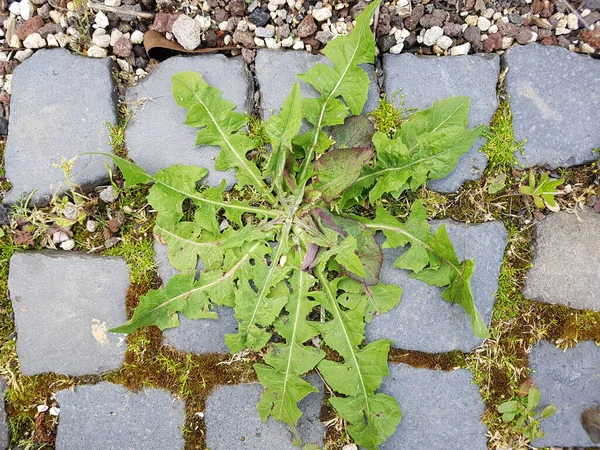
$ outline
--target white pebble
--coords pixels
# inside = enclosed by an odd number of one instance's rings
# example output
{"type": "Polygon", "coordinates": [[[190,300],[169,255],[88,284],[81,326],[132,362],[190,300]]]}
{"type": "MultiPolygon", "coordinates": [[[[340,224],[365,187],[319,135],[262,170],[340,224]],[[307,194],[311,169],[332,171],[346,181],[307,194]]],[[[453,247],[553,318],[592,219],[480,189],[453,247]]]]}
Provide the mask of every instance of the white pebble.
{"type": "Polygon", "coordinates": [[[328,19],[332,16],[332,12],[329,9],[325,8],[321,8],[313,10],[312,15],[315,20],[319,22],[320,22],[324,21],[328,19]]]}
{"type": "Polygon", "coordinates": [[[278,49],[281,47],[281,43],[277,42],[274,38],[265,38],[265,43],[267,48],[272,49],[278,49]]]}
{"type": "Polygon", "coordinates": [[[61,32],[55,35],[55,37],[60,46],[64,48],[66,46],[70,43],[70,37],[67,35],[61,32]]]}
{"type": "Polygon", "coordinates": [[[502,49],[506,50],[507,49],[513,44],[515,38],[506,36],[502,38],[502,49]]]}
{"type": "Polygon", "coordinates": [[[404,43],[398,43],[390,48],[389,51],[392,54],[397,54],[401,53],[402,49],[403,49],[404,43]]]}
{"type": "Polygon", "coordinates": [[[584,9],[581,13],[581,17],[584,18],[588,16],[591,12],[591,10],[586,8],[587,9],[584,9]]]}
{"type": "Polygon", "coordinates": [[[33,54],[33,50],[28,48],[28,49],[23,50],[15,52],[15,59],[16,59],[21,62],[25,61],[28,58],[33,54]]]}
{"type": "Polygon", "coordinates": [[[21,15],[20,14],[20,3],[18,2],[12,2],[9,7],[9,11],[17,16],[21,15]]]}
{"type": "Polygon", "coordinates": [[[96,45],[93,45],[88,49],[87,54],[90,57],[99,58],[103,58],[107,57],[107,50],[96,45]]]}
{"type": "Polygon", "coordinates": [[[89,232],[93,233],[96,229],[98,224],[98,222],[93,220],[88,220],[86,223],[86,228],[89,232]]]}
{"type": "Polygon", "coordinates": [[[72,250],[73,249],[75,245],[75,241],[71,239],[70,239],[61,243],[60,246],[63,250],[68,251],[72,250]]]}
{"type": "Polygon", "coordinates": [[[58,24],[59,23],[62,16],[62,15],[59,11],[55,10],[51,10],[49,13],[50,17],[54,23],[58,24]]]}
{"type": "Polygon", "coordinates": [[[572,30],[575,30],[579,28],[578,19],[576,15],[572,13],[569,13],[567,17],[567,27],[572,30]]]}
{"type": "Polygon", "coordinates": [[[130,65],[127,61],[120,59],[116,59],[116,61],[122,71],[128,73],[132,71],[131,69],[132,69],[130,65]]]}
{"type": "Polygon", "coordinates": [[[489,19],[485,17],[479,17],[477,23],[477,25],[481,31],[486,31],[490,28],[491,24],[489,19]]]}
{"type": "Polygon", "coordinates": [[[436,45],[442,50],[447,50],[452,46],[453,42],[451,38],[447,36],[442,36],[436,41],[436,45]]]}
{"type": "Polygon", "coordinates": [[[99,11],[95,16],[95,23],[98,27],[103,28],[104,28],[108,27],[109,23],[109,21],[106,15],[101,11],[99,11]]]}
{"type": "Polygon", "coordinates": [[[265,47],[265,41],[263,39],[256,37],[254,37],[254,42],[256,46],[261,47],[265,47]]]}
{"type": "Polygon", "coordinates": [[[23,41],[23,45],[25,48],[32,49],[37,49],[42,48],[46,46],[46,42],[41,36],[39,33],[32,33],[23,41]]]}
{"type": "Polygon", "coordinates": [[[144,38],[144,34],[139,30],[135,30],[131,35],[131,42],[134,44],[140,44],[143,42],[144,38]]]}
{"type": "Polygon", "coordinates": [[[121,4],[121,0],[104,0],[104,2],[106,6],[115,7],[119,7],[121,4]]]}
{"type": "Polygon", "coordinates": [[[209,29],[211,25],[211,20],[209,16],[198,15],[200,16],[196,16],[195,20],[197,21],[200,26],[201,31],[205,31],[209,29]]]}
{"type": "Polygon", "coordinates": [[[287,48],[292,47],[293,43],[293,38],[294,37],[290,36],[281,41],[281,45],[283,48],[287,48]]]}
{"type": "Polygon", "coordinates": [[[494,24],[489,27],[488,32],[491,34],[497,33],[498,32],[498,28],[496,24],[494,24]]]}
{"type": "Polygon", "coordinates": [[[443,31],[441,27],[435,26],[433,27],[432,27],[426,31],[423,37],[423,44],[427,46],[431,46],[435,44],[438,39],[443,36],[443,31]]]}
{"type": "Polygon", "coordinates": [[[231,44],[232,40],[232,36],[229,34],[228,34],[224,37],[223,41],[226,46],[231,44]]]}
{"type": "Polygon", "coordinates": [[[111,31],[110,38],[110,45],[113,46],[114,46],[119,39],[123,36],[123,33],[119,30],[116,28],[115,28],[111,31]]]}
{"type": "Polygon", "coordinates": [[[21,17],[25,20],[28,20],[32,15],[33,11],[33,7],[29,1],[30,0],[21,0],[19,10],[20,8],[20,13],[21,17]]]}
{"type": "Polygon", "coordinates": [[[100,34],[102,35],[97,35],[92,37],[92,40],[94,44],[102,48],[106,48],[109,46],[110,42],[110,36],[106,34],[100,34]]]}
{"type": "Polygon", "coordinates": [[[297,40],[293,45],[293,49],[295,50],[299,50],[304,49],[304,42],[301,40],[297,40]]]}
{"type": "Polygon", "coordinates": [[[465,18],[465,23],[470,26],[477,26],[478,22],[478,17],[474,15],[470,15],[465,18]]]}
{"type": "Polygon", "coordinates": [[[467,55],[470,50],[471,46],[472,45],[468,42],[465,43],[451,48],[450,51],[450,55],[455,56],[463,55],[467,55]]]}

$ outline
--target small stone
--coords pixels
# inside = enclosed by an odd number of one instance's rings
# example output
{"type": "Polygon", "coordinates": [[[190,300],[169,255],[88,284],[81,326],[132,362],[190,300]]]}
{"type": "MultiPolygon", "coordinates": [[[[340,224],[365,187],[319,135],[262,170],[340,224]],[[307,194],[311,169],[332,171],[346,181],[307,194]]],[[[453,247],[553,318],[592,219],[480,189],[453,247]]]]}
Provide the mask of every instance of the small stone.
{"type": "Polygon", "coordinates": [[[277,27],[276,32],[277,36],[281,39],[285,39],[289,37],[290,37],[291,31],[290,26],[287,24],[283,24],[285,25],[279,26],[277,27]]]}
{"type": "Polygon", "coordinates": [[[477,27],[473,26],[469,26],[464,32],[463,35],[465,39],[473,45],[478,44],[481,42],[481,30],[477,27]]]}
{"type": "Polygon", "coordinates": [[[380,36],[377,40],[377,44],[379,48],[379,49],[382,53],[386,53],[390,51],[390,49],[396,45],[396,39],[394,36],[386,35],[384,36],[380,36]]]}
{"type": "Polygon", "coordinates": [[[358,448],[356,444],[347,444],[341,449],[344,450],[358,450],[358,448]]]}
{"type": "Polygon", "coordinates": [[[63,250],[68,251],[72,250],[75,246],[75,241],[71,239],[70,239],[61,243],[60,246],[63,250]]]}
{"type": "Polygon", "coordinates": [[[490,28],[491,24],[490,20],[485,17],[479,17],[477,23],[477,25],[481,31],[486,31],[490,28]]]}
{"type": "Polygon", "coordinates": [[[443,32],[442,28],[438,26],[434,26],[426,31],[423,37],[423,44],[427,46],[431,46],[435,44],[437,40],[443,36],[443,32]]]}
{"type": "Polygon", "coordinates": [[[194,50],[201,45],[202,31],[198,22],[186,15],[180,15],[173,25],[172,30],[173,34],[179,43],[187,50],[194,50]]]}
{"type": "Polygon", "coordinates": [[[141,31],[137,30],[135,30],[131,35],[130,39],[133,44],[142,44],[144,39],[144,35],[141,31]]]}
{"type": "Polygon", "coordinates": [[[489,27],[488,32],[491,34],[496,33],[498,32],[498,28],[497,25],[493,24],[489,27]]]}
{"type": "Polygon", "coordinates": [[[266,25],[269,21],[270,17],[269,13],[265,12],[260,8],[256,8],[249,14],[248,19],[250,22],[258,27],[262,27],[266,25]]]}
{"type": "Polygon", "coordinates": [[[312,35],[317,32],[318,29],[312,15],[306,15],[300,23],[297,28],[296,33],[300,38],[305,38],[312,35]]]}
{"type": "Polygon", "coordinates": [[[316,33],[316,39],[323,44],[327,44],[332,38],[333,40],[333,35],[330,31],[326,30],[327,31],[320,31],[316,33]]]}
{"type": "Polygon", "coordinates": [[[109,46],[110,42],[110,36],[106,34],[101,34],[103,35],[97,35],[92,37],[92,40],[94,44],[102,48],[106,48],[109,46]]]}
{"type": "Polygon", "coordinates": [[[107,50],[104,48],[97,46],[98,45],[94,45],[89,48],[88,49],[87,54],[89,57],[98,58],[103,58],[107,57],[107,50]]]}
{"type": "Polygon", "coordinates": [[[32,49],[37,49],[42,48],[46,46],[46,42],[41,36],[39,33],[32,33],[23,41],[23,45],[25,48],[32,49]]]}
{"type": "Polygon", "coordinates": [[[315,20],[319,22],[322,22],[328,20],[332,15],[332,11],[327,8],[321,8],[313,10],[312,15],[315,20]]]}
{"type": "MultiPolygon", "coordinates": [[[[152,29],[160,33],[166,33],[172,31],[172,27],[174,23],[181,14],[182,13],[177,13],[173,14],[169,13],[160,12],[155,15],[154,20],[152,25],[152,29]]],[[[196,18],[197,22],[201,16],[197,16],[196,18]]],[[[210,17],[209,19],[209,27],[210,25],[210,17]]]]}
{"type": "Polygon", "coordinates": [[[66,46],[71,42],[71,38],[67,35],[61,32],[56,34],[55,37],[60,46],[64,48],[66,46]]]}
{"type": "Polygon", "coordinates": [[[254,37],[252,33],[248,31],[244,31],[236,30],[233,34],[233,43],[236,44],[240,44],[246,47],[249,47],[253,45],[253,41],[254,37]]]}
{"type": "Polygon", "coordinates": [[[58,245],[68,240],[69,240],[69,235],[62,231],[58,231],[54,233],[53,232],[52,238],[54,245],[58,245]]]}
{"type": "Polygon", "coordinates": [[[108,18],[104,12],[100,11],[95,15],[95,24],[100,28],[106,28],[109,26],[109,22],[108,18]]]}
{"type": "Polygon", "coordinates": [[[305,46],[303,41],[301,40],[299,40],[295,42],[292,47],[295,50],[300,50],[304,49],[305,46]]]}
{"type": "Polygon", "coordinates": [[[111,31],[110,38],[110,45],[114,47],[118,41],[123,35],[123,33],[119,30],[116,28],[115,28],[111,31]]]}
{"type": "Polygon", "coordinates": [[[462,26],[459,24],[451,22],[449,22],[444,25],[443,30],[443,31],[446,36],[453,37],[457,37],[461,35],[462,33],[462,26]]]}
{"type": "Polygon", "coordinates": [[[447,36],[443,36],[437,40],[436,44],[440,49],[444,50],[448,50],[452,45],[452,39],[447,36]]]}
{"type": "Polygon", "coordinates": [[[281,43],[277,42],[274,38],[266,38],[264,39],[265,45],[266,47],[270,49],[277,49],[281,47],[281,43]]]}
{"type": "Polygon", "coordinates": [[[578,18],[575,14],[571,13],[567,15],[567,27],[571,30],[575,30],[579,28],[578,19],[578,18]]]}
{"type": "Polygon", "coordinates": [[[525,44],[531,41],[532,37],[532,33],[529,29],[525,28],[519,28],[515,37],[518,43],[521,44],[525,44]]]}
{"type": "Polygon", "coordinates": [[[257,27],[255,31],[255,35],[258,37],[263,38],[271,38],[273,37],[275,33],[273,29],[270,29],[262,27],[257,27]]]}
{"type": "Polygon", "coordinates": [[[470,26],[477,26],[478,22],[478,16],[472,15],[470,15],[465,18],[465,23],[470,26]]]}
{"type": "Polygon", "coordinates": [[[28,58],[33,54],[33,50],[31,49],[24,49],[26,50],[17,51],[15,54],[15,59],[16,59],[21,62],[25,61],[28,58]]]}
{"type": "Polygon", "coordinates": [[[19,9],[21,17],[25,20],[26,20],[30,19],[33,13],[33,5],[28,1],[30,0],[22,0],[18,3],[20,3],[19,9]]]}
{"type": "Polygon", "coordinates": [[[9,12],[13,13],[14,15],[19,16],[20,14],[20,3],[15,1],[9,5],[9,12]]]}
{"type": "Polygon", "coordinates": [[[450,51],[450,55],[455,56],[463,55],[467,55],[470,52],[471,44],[468,42],[465,43],[451,48],[450,51]]]}
{"type": "Polygon", "coordinates": [[[515,12],[511,12],[508,16],[509,21],[519,27],[523,25],[524,23],[524,19],[522,16],[515,12]]]}
{"type": "Polygon", "coordinates": [[[51,34],[56,34],[62,32],[62,27],[58,24],[52,23],[48,23],[39,29],[37,32],[45,39],[51,34]]]}
{"type": "Polygon", "coordinates": [[[25,40],[30,34],[37,32],[41,28],[42,28],[44,24],[43,19],[39,16],[34,16],[34,17],[26,21],[20,26],[16,30],[16,34],[21,40],[25,40]]]}
{"type": "Polygon", "coordinates": [[[406,18],[410,16],[412,9],[410,0],[398,0],[396,4],[396,14],[401,18],[406,18]]]}
{"type": "Polygon", "coordinates": [[[92,233],[96,231],[98,224],[99,223],[93,220],[87,220],[86,224],[86,228],[88,232],[92,233]]]}
{"type": "Polygon", "coordinates": [[[113,7],[117,7],[121,6],[121,0],[104,0],[104,4],[107,6],[113,7]]]}
{"type": "Polygon", "coordinates": [[[106,203],[111,203],[115,201],[117,197],[117,195],[115,192],[113,187],[109,186],[100,192],[99,196],[100,200],[101,200],[106,203]]]}
{"type": "Polygon", "coordinates": [[[62,15],[59,11],[55,10],[51,10],[49,14],[53,22],[57,24],[59,23],[62,16],[62,15]]]}
{"type": "Polygon", "coordinates": [[[130,56],[132,52],[133,45],[130,39],[122,35],[118,40],[113,47],[113,53],[117,56],[124,58],[126,58],[130,56]]]}

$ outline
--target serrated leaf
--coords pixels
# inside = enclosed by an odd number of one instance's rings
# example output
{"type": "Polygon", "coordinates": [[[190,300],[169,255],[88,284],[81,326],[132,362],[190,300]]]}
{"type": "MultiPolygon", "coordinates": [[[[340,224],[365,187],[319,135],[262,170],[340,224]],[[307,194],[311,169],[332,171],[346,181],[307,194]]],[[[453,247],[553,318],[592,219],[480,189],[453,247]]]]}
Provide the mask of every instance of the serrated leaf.
{"type": "Polygon", "coordinates": [[[453,171],[461,156],[468,151],[483,131],[483,126],[472,130],[466,129],[470,100],[466,97],[454,97],[447,100],[436,102],[432,108],[412,115],[403,125],[392,139],[385,134],[377,131],[373,137],[377,162],[373,167],[365,166],[355,185],[345,192],[342,201],[342,206],[348,205],[354,202],[360,203],[367,191],[369,201],[373,203],[386,193],[390,193],[397,197],[407,189],[414,190],[429,181],[443,178],[453,171]]]}
{"type": "Polygon", "coordinates": [[[407,222],[403,224],[388,213],[381,207],[377,209],[376,217],[373,221],[364,220],[368,227],[374,229],[382,231],[386,237],[385,247],[411,245],[410,249],[395,262],[395,267],[402,268],[413,271],[412,277],[433,285],[446,288],[442,293],[442,297],[449,302],[459,304],[471,318],[472,330],[475,335],[482,338],[490,337],[487,327],[475,306],[470,284],[474,268],[474,262],[470,260],[460,262],[457,257],[444,225],[440,226],[433,234],[429,235],[429,227],[427,223],[425,210],[420,202],[416,202],[407,222]]]}
{"type": "Polygon", "coordinates": [[[348,116],[342,125],[333,126],[328,130],[331,138],[334,142],[331,148],[333,149],[362,147],[360,148],[370,148],[372,145],[372,137],[375,131],[373,123],[364,115],[348,116]]]}
{"type": "Polygon", "coordinates": [[[283,172],[288,158],[292,151],[292,141],[298,133],[302,124],[302,101],[298,82],[296,82],[281,109],[279,114],[271,116],[265,123],[266,130],[271,140],[272,145],[272,149],[267,166],[265,170],[265,174],[272,177],[274,187],[275,185],[281,192],[283,172]]]}
{"type": "Polygon", "coordinates": [[[319,270],[317,276],[323,288],[322,304],[332,314],[332,320],[318,325],[325,343],[343,358],[343,363],[326,360],[322,360],[317,366],[321,374],[332,389],[347,396],[346,398],[333,397],[329,400],[340,416],[349,421],[348,432],[357,444],[368,449],[375,449],[394,433],[401,418],[400,410],[395,399],[384,394],[374,392],[380,387],[383,377],[389,375],[387,356],[391,341],[379,340],[360,348],[364,336],[366,300],[365,296],[355,304],[353,309],[342,310],[335,293],[339,290],[342,279],[337,279],[329,282],[319,270]]]}
{"type": "Polygon", "coordinates": [[[198,72],[182,72],[172,75],[172,90],[177,104],[188,109],[185,124],[199,129],[196,145],[216,145],[221,147],[221,151],[215,163],[215,170],[235,169],[239,186],[251,185],[265,196],[273,204],[274,199],[269,189],[262,179],[259,171],[253,162],[249,161],[246,157],[247,152],[256,147],[256,142],[240,131],[247,125],[248,117],[234,111],[235,104],[221,97],[222,91],[207,84],[198,72]]]}
{"type": "Polygon", "coordinates": [[[317,391],[311,384],[301,378],[303,374],[310,371],[325,357],[325,353],[317,348],[302,345],[319,332],[305,319],[317,303],[309,298],[309,290],[315,281],[308,273],[296,269],[289,282],[293,291],[285,308],[288,314],[280,316],[274,325],[277,332],[284,338],[286,342],[272,345],[265,356],[265,362],[269,365],[259,364],[254,364],[259,380],[265,388],[257,407],[263,420],[266,421],[269,415],[290,425],[294,431],[296,424],[302,413],[297,406],[298,402],[308,394],[317,391]]]}
{"type": "Polygon", "coordinates": [[[315,162],[315,167],[313,172],[316,177],[315,181],[309,189],[319,192],[326,203],[330,203],[334,199],[340,195],[344,190],[354,183],[359,176],[364,165],[369,161],[373,154],[372,150],[364,148],[343,148],[330,150],[315,162]]]}
{"type": "Polygon", "coordinates": [[[368,300],[365,312],[365,322],[370,323],[373,317],[387,312],[395,308],[400,301],[402,293],[402,287],[392,284],[380,283],[371,287],[363,284],[368,300]]]}

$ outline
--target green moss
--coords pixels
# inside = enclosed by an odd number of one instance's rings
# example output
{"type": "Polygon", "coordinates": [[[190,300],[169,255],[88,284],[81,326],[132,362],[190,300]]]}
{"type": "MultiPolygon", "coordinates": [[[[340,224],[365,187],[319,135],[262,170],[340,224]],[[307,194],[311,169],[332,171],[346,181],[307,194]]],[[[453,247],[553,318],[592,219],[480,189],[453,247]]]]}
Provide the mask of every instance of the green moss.
{"type": "Polygon", "coordinates": [[[403,121],[406,120],[410,111],[404,108],[404,96],[401,97],[400,109],[393,104],[394,99],[398,93],[395,93],[390,102],[385,95],[380,99],[377,107],[369,116],[374,123],[375,129],[384,133],[391,137],[400,127],[403,121]]]}
{"type": "Polygon", "coordinates": [[[155,251],[154,253],[152,240],[137,238],[129,234],[122,235],[121,242],[105,251],[103,255],[112,256],[119,256],[124,257],[130,269],[130,278],[131,282],[136,284],[149,282],[154,278],[156,271],[156,265],[154,261],[155,251]]]}
{"type": "Polygon", "coordinates": [[[501,100],[500,104],[492,119],[489,130],[484,133],[484,137],[489,141],[482,147],[481,151],[489,158],[487,172],[508,171],[517,164],[515,152],[523,152],[523,142],[519,142],[515,140],[513,131],[512,114],[508,100],[501,100]]]}

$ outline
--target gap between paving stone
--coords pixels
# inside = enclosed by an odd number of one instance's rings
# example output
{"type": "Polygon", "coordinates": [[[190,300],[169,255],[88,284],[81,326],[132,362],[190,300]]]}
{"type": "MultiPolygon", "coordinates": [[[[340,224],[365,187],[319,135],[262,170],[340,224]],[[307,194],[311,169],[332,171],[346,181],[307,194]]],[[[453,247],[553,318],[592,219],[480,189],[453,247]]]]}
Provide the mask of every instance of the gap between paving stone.
{"type": "Polygon", "coordinates": [[[138,393],[132,392],[120,385],[104,382],[94,385],[81,385],[72,390],[62,390],[57,393],[57,398],[60,408],[60,420],[57,431],[56,450],[72,450],[76,449],[95,450],[121,450],[140,449],[175,450],[184,448],[184,440],[181,432],[185,422],[185,407],[184,402],[171,396],[167,391],[147,388],[138,393]]]}
{"type": "Polygon", "coordinates": [[[538,408],[538,412],[548,405],[554,405],[558,408],[553,415],[541,421],[541,428],[545,433],[545,437],[536,439],[532,443],[537,447],[561,446],[566,447],[600,447],[600,443],[593,443],[581,424],[581,414],[587,409],[600,407],[600,348],[592,341],[579,342],[576,346],[565,351],[546,341],[542,341],[532,348],[529,358],[530,366],[534,372],[532,376],[536,385],[541,389],[541,398],[538,408]]]}
{"type": "Polygon", "coordinates": [[[6,417],[4,402],[5,391],[7,386],[7,382],[0,376],[0,450],[4,450],[8,448],[9,442],[9,429],[6,417]]]}
{"type": "MultiPolygon", "coordinates": [[[[216,306],[216,311],[219,316],[217,320],[211,319],[203,319],[195,320],[189,319],[182,314],[179,314],[180,327],[165,329],[162,334],[164,343],[180,351],[199,354],[210,353],[230,353],[224,339],[224,334],[237,334],[238,322],[235,316],[233,308],[222,306],[216,306]]],[[[155,258],[158,273],[165,285],[175,274],[180,273],[170,263],[168,259],[168,247],[155,240],[154,244],[155,258]]],[[[202,261],[198,258],[197,275],[205,268],[202,261]]]]}
{"type": "MultiPolygon", "coordinates": [[[[263,388],[258,382],[248,384],[222,385],[215,388],[206,401],[205,417],[206,429],[206,446],[212,450],[263,450],[267,449],[288,450],[299,449],[292,442],[294,436],[286,424],[274,420],[270,416],[266,424],[262,421],[256,409],[256,405],[260,398],[263,388]]],[[[313,443],[322,448],[325,432],[324,427],[320,421],[320,413],[323,400],[323,383],[318,375],[311,375],[306,378],[311,384],[319,389],[319,393],[311,393],[299,402],[298,406],[303,413],[297,425],[297,430],[303,444],[313,443]]]]}
{"type": "Polygon", "coordinates": [[[600,132],[598,108],[600,104],[600,62],[587,56],[578,55],[564,48],[531,44],[510,48],[503,57],[508,69],[506,80],[506,90],[509,97],[513,120],[514,138],[519,141],[524,140],[524,155],[517,151],[515,155],[519,164],[525,167],[544,166],[552,168],[573,166],[593,161],[598,158],[598,154],[592,151],[600,147],[600,132]]]}
{"type": "Polygon", "coordinates": [[[463,450],[483,450],[487,449],[486,426],[480,421],[484,411],[484,405],[477,386],[472,382],[472,373],[464,368],[450,372],[429,369],[415,368],[401,363],[399,364],[390,364],[390,376],[384,379],[381,391],[396,398],[400,405],[402,419],[394,435],[380,446],[381,450],[413,450],[417,449],[438,450],[458,449],[463,450]]]}
{"type": "MultiPolygon", "coordinates": [[[[369,341],[381,338],[393,340],[392,347],[407,350],[415,350],[430,353],[439,353],[457,350],[469,352],[483,342],[472,333],[471,319],[460,306],[446,301],[441,297],[442,289],[410,277],[411,272],[393,267],[394,262],[405,251],[402,247],[396,249],[383,249],[384,259],[381,276],[382,282],[396,284],[402,287],[403,293],[399,305],[390,312],[373,318],[372,322],[366,325],[366,336],[369,341]]],[[[431,222],[433,230],[445,223],[450,239],[454,245],[459,260],[468,259],[476,259],[475,268],[471,283],[475,304],[485,323],[490,324],[498,282],[498,278],[507,240],[507,234],[501,221],[472,225],[463,224],[450,220],[431,222]]],[[[381,244],[383,241],[383,235],[378,233],[376,237],[381,244]]]]}
{"type": "MultiPolygon", "coordinates": [[[[409,54],[391,55],[385,54],[383,60],[384,87],[388,97],[397,107],[401,106],[402,95],[404,95],[405,109],[415,108],[419,110],[430,108],[435,101],[446,99],[453,96],[468,96],[471,100],[468,126],[472,128],[482,124],[488,126],[498,106],[497,87],[501,59],[496,55],[480,56],[428,57],[409,54]]],[[[465,181],[478,179],[482,176],[487,164],[487,156],[479,150],[487,141],[483,138],[479,138],[468,152],[461,157],[455,170],[445,178],[427,183],[430,188],[443,192],[456,192],[465,181]]]]}
{"type": "Polygon", "coordinates": [[[127,345],[123,335],[108,333],[108,329],[118,326],[126,321],[126,294],[129,283],[129,270],[124,258],[98,256],[79,253],[68,253],[58,250],[16,252],[10,260],[8,284],[17,333],[16,347],[22,374],[28,376],[49,372],[78,376],[102,373],[118,369],[122,366],[127,345]]]}
{"type": "MultiPolygon", "coordinates": [[[[110,59],[96,59],[77,56],[63,49],[38,51],[15,70],[12,80],[11,122],[4,155],[6,175],[12,184],[12,189],[4,197],[4,203],[14,204],[35,190],[29,206],[42,206],[49,203],[55,190],[69,189],[64,184],[65,177],[61,169],[52,165],[61,163],[62,159],[70,159],[82,152],[96,152],[113,153],[107,124],[115,125],[117,118],[117,92],[111,75],[112,63],[110,59]]],[[[73,183],[88,189],[108,181],[108,172],[105,165],[113,166],[108,159],[93,155],[80,155],[71,174],[73,183]]]]}
{"type": "Polygon", "coordinates": [[[523,293],[525,297],[539,301],[555,304],[560,304],[573,308],[600,311],[600,241],[599,237],[600,225],[600,215],[591,208],[585,207],[581,209],[576,209],[574,214],[564,211],[549,214],[543,221],[537,221],[533,244],[533,259],[532,266],[527,273],[526,283],[523,293]]]}
{"type": "Polygon", "coordinates": [[[187,71],[199,72],[208,84],[223,91],[224,98],[237,104],[236,111],[242,113],[251,111],[253,85],[249,71],[241,57],[227,58],[221,54],[185,57],[177,56],[164,61],[141,83],[128,89],[126,93],[126,101],[133,114],[126,128],[125,137],[129,157],[151,174],[155,174],[159,169],[178,164],[199,166],[210,170],[205,182],[208,186],[217,187],[225,178],[228,190],[237,182],[234,171],[221,172],[214,170],[215,160],[220,150],[214,146],[195,146],[197,130],[184,124],[187,110],[177,105],[173,97],[171,77],[178,72],[187,71]]]}

